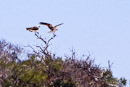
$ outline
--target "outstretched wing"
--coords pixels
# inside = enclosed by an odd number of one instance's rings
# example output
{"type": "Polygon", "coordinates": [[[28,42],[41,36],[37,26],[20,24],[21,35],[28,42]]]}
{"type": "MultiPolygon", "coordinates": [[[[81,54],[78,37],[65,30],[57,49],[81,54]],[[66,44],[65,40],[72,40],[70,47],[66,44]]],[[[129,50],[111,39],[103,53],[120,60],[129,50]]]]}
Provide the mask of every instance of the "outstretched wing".
{"type": "Polygon", "coordinates": [[[40,22],[40,24],[48,26],[48,28],[52,30],[53,26],[51,24],[43,22],[40,22]]]}
{"type": "Polygon", "coordinates": [[[59,24],[55,26],[54,25],[54,29],[59,26],[63,24],[62,22],[61,24],[59,24]]]}

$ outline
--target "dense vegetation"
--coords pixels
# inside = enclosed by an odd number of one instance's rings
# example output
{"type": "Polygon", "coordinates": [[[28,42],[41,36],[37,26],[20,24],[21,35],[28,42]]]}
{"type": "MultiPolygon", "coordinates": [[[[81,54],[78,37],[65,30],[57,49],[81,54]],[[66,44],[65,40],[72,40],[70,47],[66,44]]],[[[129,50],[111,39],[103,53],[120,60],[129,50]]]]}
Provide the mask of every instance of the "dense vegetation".
{"type": "MultiPolygon", "coordinates": [[[[92,60],[91,61],[90,56],[86,56],[86,59],[82,60],[78,59],[76,59],[75,53],[76,52],[72,51],[72,55],[68,56],[64,59],[60,57],[57,57],[56,55],[49,52],[48,49],[50,41],[54,39],[57,36],[55,35],[48,40],[44,40],[38,33],[35,33],[35,36],[39,39],[37,40],[41,40],[44,46],[45,47],[39,46],[34,46],[36,47],[27,46],[30,47],[33,51],[33,53],[26,53],[26,54],[28,58],[27,58],[23,60],[20,58],[22,53],[23,53],[23,48],[20,47],[7,42],[5,40],[1,40],[0,43],[0,87],[124,87],[122,86],[126,85],[126,80],[123,78],[118,79],[113,76],[112,74],[111,67],[110,66],[106,69],[102,68],[98,65],[94,64],[94,60],[92,60]],[[35,47],[39,49],[38,51],[35,51],[35,47]]],[[[109,62],[108,65],[110,65],[111,64],[109,62]]]]}

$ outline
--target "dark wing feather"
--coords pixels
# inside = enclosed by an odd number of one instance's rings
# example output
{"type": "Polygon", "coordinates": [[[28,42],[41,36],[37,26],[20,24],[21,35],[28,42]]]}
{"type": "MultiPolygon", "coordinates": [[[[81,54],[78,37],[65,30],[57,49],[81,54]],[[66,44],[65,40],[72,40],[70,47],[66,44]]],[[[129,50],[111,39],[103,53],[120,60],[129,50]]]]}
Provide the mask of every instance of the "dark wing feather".
{"type": "Polygon", "coordinates": [[[40,24],[45,25],[49,27],[49,29],[52,29],[54,27],[52,25],[48,23],[40,22],[40,24]]]}
{"type": "Polygon", "coordinates": [[[29,30],[33,28],[31,28],[26,28],[26,30],[29,30]]]}
{"type": "Polygon", "coordinates": [[[36,27],[32,27],[28,28],[25,29],[29,30],[38,30],[40,28],[36,27]]]}
{"type": "Polygon", "coordinates": [[[40,28],[37,27],[33,27],[32,30],[38,30],[40,28]]]}
{"type": "Polygon", "coordinates": [[[26,30],[28,30],[32,32],[34,32],[38,30],[40,28],[38,27],[29,27],[31,28],[26,28],[26,30]]]}

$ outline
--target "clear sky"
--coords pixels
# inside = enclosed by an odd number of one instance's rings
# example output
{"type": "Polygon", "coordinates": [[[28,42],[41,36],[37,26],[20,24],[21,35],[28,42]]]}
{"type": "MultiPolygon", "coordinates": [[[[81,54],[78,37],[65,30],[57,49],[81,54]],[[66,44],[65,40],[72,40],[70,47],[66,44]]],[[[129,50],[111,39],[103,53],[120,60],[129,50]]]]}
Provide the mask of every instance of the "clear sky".
{"type": "MultiPolygon", "coordinates": [[[[101,67],[106,67],[108,63],[107,64],[108,60],[109,60],[114,63],[112,67],[113,72],[114,76],[120,78],[120,77],[124,77],[128,80],[130,80],[130,68],[129,70],[130,64],[130,0],[0,0],[1,5],[0,6],[0,39],[4,38],[5,39],[10,42],[21,45],[33,44],[37,44],[37,41],[33,33],[26,31],[26,27],[30,27],[38,24],[40,21],[52,23],[53,25],[58,24],[63,22],[65,24],[59,27],[58,26],[58,31],[56,32],[57,36],[52,42],[53,44],[50,49],[58,55],[62,55],[62,56],[67,53],[69,53],[71,48],[74,48],[79,55],[86,54],[90,53],[93,59],[94,57],[95,59],[96,64],[100,64],[101,67]]],[[[42,36],[47,38],[51,36],[51,34],[48,34],[48,29],[46,26],[42,26],[40,31],[39,31],[42,36]]]]}

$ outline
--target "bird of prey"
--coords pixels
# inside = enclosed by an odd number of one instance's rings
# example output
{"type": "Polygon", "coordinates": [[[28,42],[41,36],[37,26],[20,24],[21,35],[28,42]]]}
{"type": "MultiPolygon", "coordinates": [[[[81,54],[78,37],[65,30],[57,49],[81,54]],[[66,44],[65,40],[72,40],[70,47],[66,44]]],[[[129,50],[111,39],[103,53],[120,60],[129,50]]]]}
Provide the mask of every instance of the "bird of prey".
{"type": "Polygon", "coordinates": [[[56,25],[53,27],[52,24],[47,23],[43,22],[40,22],[40,24],[48,26],[49,29],[51,30],[50,33],[55,33],[55,31],[59,30],[55,28],[57,28],[57,27],[63,24],[63,23],[56,25]]]}
{"type": "Polygon", "coordinates": [[[41,26],[36,26],[27,28],[25,29],[28,30],[31,32],[36,32],[39,28],[41,26]]]}

